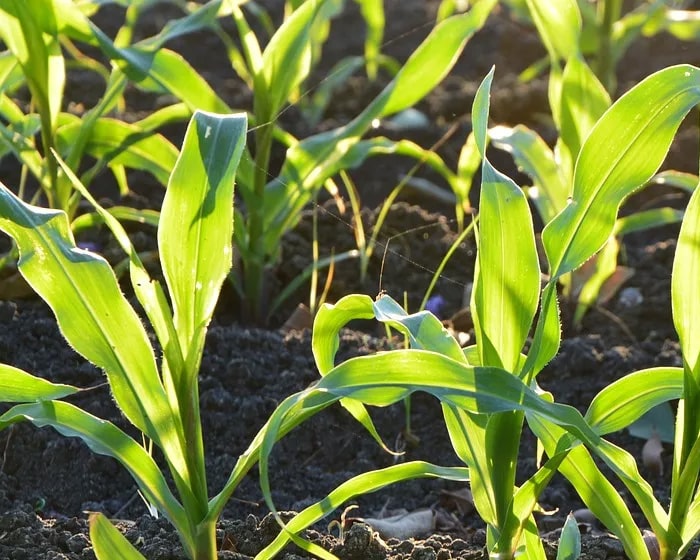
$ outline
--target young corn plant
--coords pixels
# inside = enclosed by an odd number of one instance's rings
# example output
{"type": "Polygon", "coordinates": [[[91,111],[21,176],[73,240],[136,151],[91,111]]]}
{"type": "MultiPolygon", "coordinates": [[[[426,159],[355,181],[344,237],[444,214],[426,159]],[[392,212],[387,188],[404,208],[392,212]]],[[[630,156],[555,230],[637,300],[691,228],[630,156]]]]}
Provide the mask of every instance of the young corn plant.
{"type": "MultiPolygon", "coordinates": [[[[440,399],[454,451],[466,466],[442,467],[416,461],[359,476],[340,487],[322,502],[302,512],[286,526],[283,534],[296,533],[300,523],[318,519],[355,493],[373,491],[396,480],[424,476],[445,476],[471,482],[476,508],[488,525],[488,549],[493,558],[512,558],[525,550],[530,558],[544,559],[545,555],[532,514],[537,505],[537,498],[567,453],[555,455],[518,489],[515,484],[515,468],[525,411],[565,426],[586,441],[597,438],[574,409],[543,399],[532,379],[526,379],[526,359],[521,353],[536,312],[540,290],[540,273],[533,228],[525,195],[517,185],[494,169],[485,156],[482,161],[482,183],[478,237],[478,258],[472,304],[477,344],[463,350],[435,316],[424,311],[410,315],[388,295],[380,295],[374,303],[368,296],[353,295],[320,309],[314,325],[312,347],[322,380],[308,390],[289,398],[271,418],[260,461],[261,481],[267,494],[267,456],[280,422],[305,410],[315,411],[343,397],[345,407],[367,404],[385,406],[404,399],[416,391],[425,391],[440,399]],[[334,360],[338,345],[338,332],[349,320],[374,318],[399,331],[408,339],[409,348],[349,360],[336,366],[334,360]]],[[[483,157],[485,150],[491,77],[490,73],[476,95],[473,116],[475,142],[483,157]]],[[[296,542],[319,555],[323,553],[296,537],[296,542]]],[[[280,550],[281,538],[265,550],[280,550]]]]}
{"type": "MultiPolygon", "coordinates": [[[[0,4],[0,37],[6,46],[2,59],[0,75],[0,156],[13,154],[22,165],[23,173],[20,196],[37,201],[43,194],[43,204],[66,211],[70,219],[74,218],[80,197],[64,174],[59,173],[57,159],[51,154],[55,149],[74,171],[84,167],[89,156],[95,161],[81,172],[81,179],[88,187],[99,172],[107,166],[111,170],[123,194],[128,192],[126,169],[137,169],[149,172],[165,186],[177,156],[177,149],[151,127],[136,123],[128,124],[108,115],[120,106],[127,79],[118,68],[109,69],[82,53],[77,44],[98,46],[98,31],[76,3],[46,0],[34,2],[4,2],[0,4]],[[67,76],[73,67],[97,73],[105,82],[105,91],[98,103],[80,116],[67,111],[67,101],[64,96],[67,76]],[[31,97],[28,112],[13,96],[25,85],[31,97]],[[40,187],[36,193],[26,192],[34,187],[25,184],[30,175],[40,187]]],[[[141,220],[138,212],[120,209],[121,217],[141,220]]],[[[129,30],[126,25],[115,40],[118,44],[127,40],[129,30]]]]}
{"type": "MultiPolygon", "coordinates": [[[[590,452],[599,454],[627,488],[649,523],[659,552],[651,558],[673,559],[682,558],[700,531],[699,501],[696,491],[700,475],[700,434],[696,410],[698,394],[698,350],[695,329],[698,297],[697,272],[700,257],[697,246],[700,203],[695,189],[683,219],[672,275],[672,304],[674,321],[683,354],[683,368],[652,368],[630,374],[603,390],[592,402],[586,414],[589,425],[601,435],[625,428],[657,404],[680,398],[677,410],[670,507],[667,511],[654,495],[653,488],[640,474],[634,458],[624,450],[611,446],[607,449],[584,447],[557,427],[533,419],[530,424],[549,454],[570,446],[571,451],[559,469],[571,482],[588,506],[610,530],[619,537],[630,558],[650,559],[650,554],[640,537],[627,506],[591,458],[590,452]]],[[[591,131],[578,160],[572,202],[542,233],[553,277],[572,268],[572,258],[579,260],[594,251],[614,228],[616,212],[624,198],[650,178],[662,163],[680,123],[690,110],[700,102],[700,69],[686,64],[663,70],[647,78],[615,103],[591,131]],[[569,248],[562,249],[562,239],[569,248]]],[[[546,358],[555,347],[546,338],[556,340],[553,324],[548,329],[546,318],[539,322],[533,346],[538,345],[546,358]]],[[[555,316],[556,308],[553,292],[543,304],[542,316],[555,316]]]]}
{"type": "MultiPolygon", "coordinates": [[[[64,337],[81,355],[105,371],[114,397],[125,417],[162,451],[177,488],[179,500],[173,494],[149,452],[118,428],[58,398],[79,391],[75,387],[59,386],[9,366],[1,365],[0,400],[19,403],[0,417],[0,427],[26,419],[38,426],[52,426],[65,435],[81,438],[94,451],[116,458],[129,470],[146,500],[174,524],[189,558],[201,559],[215,558],[215,522],[220,511],[209,508],[198,400],[197,376],[206,332],[221,286],[231,266],[232,207],[234,176],[245,140],[246,122],[244,116],[221,117],[199,112],[191,120],[181,152],[170,179],[161,214],[158,235],[161,262],[172,305],[172,311],[161,286],[150,279],[119,223],[107,212],[96,206],[129,257],[132,286],[164,350],[163,365],[159,373],[151,343],[136,313],[120,291],[112,269],[101,257],[75,247],[65,212],[34,207],[23,202],[3,185],[0,189],[0,228],[14,239],[20,251],[19,269],[29,284],[53,309],[64,337]]],[[[62,169],[78,191],[95,205],[94,199],[65,164],[62,169]]]]}
{"type": "MultiPolygon", "coordinates": [[[[639,0],[625,3],[621,0],[574,0],[582,17],[582,31],[578,40],[580,50],[590,62],[596,76],[610,94],[614,94],[617,86],[616,69],[626,52],[642,37],[650,38],[665,32],[670,34],[682,41],[694,42],[700,39],[699,11],[686,9],[688,2],[670,2],[663,0],[639,0]]],[[[529,0],[503,0],[517,17],[526,20],[537,22],[528,8],[529,0]]],[[[522,79],[530,79],[547,67],[547,60],[539,60],[521,74],[522,79]]]]}
{"type": "MultiPolygon", "coordinates": [[[[0,427],[27,420],[39,427],[50,426],[66,436],[81,438],[94,452],[115,458],[130,472],[145,500],[175,526],[187,557],[197,560],[216,559],[215,524],[229,496],[257,458],[259,444],[254,444],[238,461],[225,488],[211,500],[208,495],[199,405],[198,374],[206,333],[221,287],[232,265],[233,194],[236,169],[242,153],[246,134],[246,115],[223,116],[196,111],[188,127],[182,149],[169,181],[158,228],[158,243],[162,269],[168,293],[148,275],[119,221],[101,208],[63,161],[60,168],[76,189],[95,206],[129,257],[132,287],[164,352],[160,368],[142,321],[121,292],[112,269],[100,256],[76,247],[65,212],[28,205],[0,184],[0,229],[12,237],[20,250],[19,269],[30,285],[52,308],[64,337],[78,353],[104,371],[115,400],[127,421],[160,450],[175,485],[171,489],[148,449],[112,423],[96,417],[63,400],[81,389],[53,383],[8,365],[0,365],[0,400],[15,404],[0,417],[0,427]]],[[[123,559],[141,557],[100,514],[92,518],[91,532],[98,558],[114,558],[119,550],[123,559]]]]}
{"type": "Polygon", "coordinates": [[[264,321],[269,310],[265,308],[265,278],[278,259],[282,235],[296,225],[303,210],[324,186],[334,192],[338,189],[331,179],[341,171],[356,166],[372,155],[390,152],[423,158],[425,151],[407,143],[394,143],[384,138],[362,139],[376,120],[399,112],[413,105],[429,92],[447,73],[471,36],[482,27],[496,0],[480,0],[466,13],[451,17],[437,25],[384,89],[364,110],[346,125],[299,140],[284,132],[275,123],[279,114],[293,99],[311,71],[314,43],[310,38],[332,12],[323,0],[307,0],[292,12],[262,50],[240,7],[234,6],[231,10],[241,38],[243,59],[254,91],[254,108],[251,120],[255,125],[255,150],[253,156],[244,156],[239,174],[239,193],[246,211],[237,212],[236,247],[242,263],[240,277],[234,276],[232,280],[252,320],[264,321]],[[270,154],[276,140],[286,146],[286,156],[279,175],[270,181],[270,154]]]}
{"type": "MultiPolygon", "coordinates": [[[[552,150],[534,130],[522,125],[511,127],[496,126],[489,132],[493,145],[511,153],[517,165],[532,178],[533,184],[525,189],[546,226],[567,206],[575,176],[574,166],[589,132],[612,103],[603,86],[585,61],[580,45],[582,32],[580,11],[574,0],[564,0],[554,3],[537,0],[527,0],[526,4],[549,52],[551,63],[549,94],[553,120],[558,132],[558,138],[552,150]]],[[[633,274],[633,270],[617,265],[623,236],[630,233],[680,221],[683,213],[669,207],[663,207],[639,211],[616,221],[614,229],[604,248],[580,268],[574,270],[560,279],[565,297],[571,302],[573,314],[572,320],[574,327],[579,328],[587,310],[595,304],[602,292],[612,293],[633,274]]]]}
{"type": "MultiPolygon", "coordinates": [[[[595,124],[578,155],[571,202],[542,232],[549,268],[549,282],[539,291],[539,271],[529,211],[521,190],[484,160],[478,241],[478,256],[471,310],[475,319],[476,345],[462,350],[430,313],[408,314],[386,294],[374,302],[366,296],[346,296],[334,306],[322,306],[314,323],[313,351],[323,379],[306,391],[289,398],[270,418],[259,463],[263,487],[268,496],[267,457],[282,423],[298,414],[311,414],[338,400],[383,406],[399,401],[415,391],[426,391],[441,400],[453,447],[468,469],[449,471],[451,476],[470,480],[477,510],[487,523],[487,545],[491,558],[546,558],[532,515],[539,495],[557,470],[568,477],[592,512],[620,539],[629,558],[649,559],[647,543],[624,501],[593,460],[593,453],[622,480],[649,520],[664,558],[680,558],[699,529],[695,491],[700,470],[697,418],[685,402],[679,407],[671,511],[666,513],[640,474],[631,455],[602,437],[629,424],[659,403],[684,396],[693,399],[696,349],[692,332],[693,308],[679,296],[689,291],[697,261],[687,258],[691,245],[697,259],[698,202],[695,194],[681,236],[681,252],[674,268],[674,311],[687,362],[686,368],[654,368],[633,374],[599,395],[584,418],[537,387],[536,376],[558,351],[561,339],[557,293],[558,278],[582,265],[603,246],[614,229],[617,211],[625,198],[651,178],[661,164],[682,119],[700,99],[700,69],[683,64],[654,74],[623,96],[595,124]],[[407,335],[411,348],[357,358],[335,365],[339,329],[353,318],[376,318],[407,335]],[[549,459],[519,488],[514,483],[514,466],[524,419],[540,441],[549,459]],[[530,328],[535,327],[527,355],[520,355],[530,328]]],[[[305,523],[321,518],[355,493],[374,490],[403,476],[440,476],[437,467],[407,462],[405,473],[389,469],[357,476],[284,526],[284,535],[296,534],[305,523]]],[[[481,150],[485,145],[490,74],[479,89],[474,108],[474,132],[481,150]]],[[[279,550],[287,536],[272,543],[266,550],[279,550]]],[[[312,546],[295,536],[297,543],[311,550],[312,546]]]]}
{"type": "MultiPolygon", "coordinates": [[[[133,30],[141,12],[157,1],[131,3],[125,8],[125,21],[112,41],[89,18],[100,6],[95,3],[77,3],[58,0],[42,0],[30,2],[0,2],[0,35],[6,48],[0,57],[0,157],[13,155],[21,164],[21,176],[17,192],[21,199],[66,211],[74,233],[102,221],[96,213],[76,215],[80,195],[57,166],[60,157],[88,188],[107,167],[111,172],[123,196],[129,192],[128,170],[145,170],[165,187],[177,157],[177,148],[156,131],[164,124],[187,120],[195,109],[224,113],[232,112],[182,57],[164,46],[172,38],[210,25],[221,7],[218,2],[192,9],[181,18],[170,21],[156,36],[132,43],[133,30]],[[181,101],[158,110],[139,122],[127,124],[117,117],[123,106],[123,94],[128,83],[152,93],[171,93],[181,101]],[[105,82],[104,93],[98,102],[78,116],[67,104],[64,91],[75,67],[98,74],[105,82]],[[85,46],[100,50],[113,63],[107,67],[84,54],[85,46]],[[29,106],[19,100],[24,85],[30,96],[29,106]]],[[[0,260],[0,266],[11,265],[4,273],[10,279],[3,285],[3,294],[8,297],[25,295],[29,289],[14,270],[18,250],[13,246],[0,260]]],[[[157,225],[158,213],[152,210],[139,210],[126,206],[113,206],[108,212],[119,219],[157,225]]]]}

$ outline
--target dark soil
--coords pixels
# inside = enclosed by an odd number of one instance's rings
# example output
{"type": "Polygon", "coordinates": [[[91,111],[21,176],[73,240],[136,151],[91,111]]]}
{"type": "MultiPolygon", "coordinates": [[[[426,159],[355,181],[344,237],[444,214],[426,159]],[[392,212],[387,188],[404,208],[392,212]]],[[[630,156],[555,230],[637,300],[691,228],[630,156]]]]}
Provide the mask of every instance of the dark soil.
{"type": "MultiPolygon", "coordinates": [[[[150,518],[131,478],[114,460],[93,454],[79,440],[61,437],[55,431],[19,424],[0,432],[0,559],[94,559],[87,535],[87,512],[105,512],[149,560],[184,559],[178,540],[167,521],[150,518]]],[[[201,372],[200,387],[210,489],[213,495],[223,486],[236,460],[280,401],[317,380],[308,331],[283,332],[279,327],[294,307],[308,299],[308,287],[303,287],[265,330],[238,321],[234,300],[225,294],[209,332],[201,372]]],[[[633,306],[617,295],[601,309],[592,309],[577,332],[565,321],[570,312],[564,305],[564,340],[559,354],[540,375],[538,382],[558,400],[585,410],[595,394],[612,381],[642,367],[682,364],[670,310],[670,273],[678,228],[669,227],[628,237],[624,263],[637,271],[625,286],[642,296],[633,306]]],[[[544,116],[548,111],[545,80],[519,84],[516,74],[544,54],[535,33],[499,10],[467,47],[451,76],[418,107],[429,117],[430,125],[400,134],[429,147],[455,122],[464,122],[440,150],[453,169],[470,125],[467,118],[477,85],[493,63],[497,68],[492,104],[492,121],[505,124],[525,123],[552,137],[544,116]]],[[[353,524],[341,540],[325,523],[341,517],[340,509],[306,535],[344,559],[485,559],[485,527],[473,510],[446,498],[445,492],[462,490],[455,483],[439,480],[417,480],[357,498],[351,517],[376,517],[393,510],[434,509],[437,519],[435,530],[406,540],[378,537],[364,523],[353,524]]],[[[391,211],[365,282],[360,284],[358,262],[345,262],[336,269],[329,300],[354,291],[375,295],[382,289],[415,310],[444,254],[456,238],[452,207],[410,191],[391,211]]],[[[302,425],[278,444],[271,463],[273,498],[280,511],[299,511],[353,475],[392,464],[396,459],[382,450],[344,410],[335,406],[302,425]]],[[[50,312],[42,302],[32,299],[0,302],[0,361],[58,382],[93,388],[68,400],[132,433],[112,401],[102,374],[71,350],[62,338],[50,312]]],[[[256,471],[252,471],[234,494],[219,525],[220,558],[243,560],[254,556],[279,530],[262,501],[256,471]]],[[[424,459],[440,465],[460,465],[449,443],[438,401],[420,394],[412,400],[412,430],[418,441],[400,460],[424,459]]],[[[392,0],[387,3],[386,52],[403,61],[429,31],[438,1],[392,0]]],[[[204,33],[174,43],[233,106],[247,107],[251,99],[237,82],[217,40],[204,33]]],[[[641,41],[620,66],[619,81],[621,92],[652,71],[679,61],[700,64],[698,44],[682,44],[665,37],[641,41]]],[[[584,506],[564,479],[558,476],[542,495],[538,524],[553,558],[559,531],[568,513],[584,506]]],[[[414,163],[397,158],[375,159],[353,174],[366,208],[376,207],[414,163]]],[[[441,317],[446,320],[463,308],[464,295],[473,274],[474,244],[470,238],[459,247],[435,288],[445,301],[441,317]]],[[[312,235],[310,212],[286,239],[273,285],[285,286],[310,262],[312,235]]],[[[340,56],[361,53],[362,39],[356,5],[349,2],[348,13],[334,24],[329,50],[315,79],[319,81],[340,56]]],[[[329,201],[318,207],[319,229],[325,255],[355,247],[350,217],[329,201]]],[[[334,126],[356,113],[381,85],[357,77],[336,97],[318,128],[334,126]]],[[[622,545],[596,524],[582,521],[584,559],[624,559],[622,545]]],[[[389,348],[379,328],[362,326],[364,330],[344,330],[340,359],[389,348]]],[[[669,157],[668,166],[697,173],[697,128],[684,128],[669,157]]],[[[404,408],[396,406],[371,411],[381,435],[393,447],[403,441],[404,408]]],[[[523,480],[535,469],[535,441],[526,429],[517,471],[523,480]]],[[[669,495],[671,449],[666,449],[664,476],[648,474],[662,500],[669,495]]],[[[283,125],[299,136],[309,133],[295,107],[280,116],[283,125]]],[[[151,12],[139,32],[149,36],[160,28],[168,14],[160,8],[151,12]]],[[[640,460],[643,441],[615,433],[612,438],[640,460]]],[[[163,192],[157,188],[136,190],[139,203],[158,207],[163,192]]],[[[154,105],[132,91],[130,118],[135,119],[154,105]]],[[[519,177],[510,159],[494,151],[492,162],[506,173],[519,177]]],[[[656,191],[629,201],[638,207],[664,192],[656,191]]],[[[287,560],[306,556],[291,546],[281,557],[287,560]]],[[[97,21],[107,27],[117,12],[112,8],[97,21]]],[[[365,209],[366,227],[371,227],[377,212],[365,209]]],[[[469,322],[454,320],[454,325],[469,334],[469,322]]],[[[183,132],[176,127],[168,132],[176,142],[183,132]]],[[[141,243],[152,244],[152,237],[140,231],[141,243]]],[[[75,94],[91,96],[88,86],[75,94]]]]}

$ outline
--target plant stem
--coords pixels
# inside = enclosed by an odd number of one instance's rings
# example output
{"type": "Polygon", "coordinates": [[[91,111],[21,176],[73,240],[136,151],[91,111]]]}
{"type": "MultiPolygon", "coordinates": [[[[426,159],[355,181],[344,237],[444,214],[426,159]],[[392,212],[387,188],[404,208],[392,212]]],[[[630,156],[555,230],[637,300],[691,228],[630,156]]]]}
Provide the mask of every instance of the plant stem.
{"type": "Polygon", "coordinates": [[[622,5],[622,0],[599,0],[597,13],[600,44],[596,61],[596,73],[607,91],[612,93],[612,91],[615,87],[615,64],[612,46],[612,36],[614,23],[620,18],[622,5]]]}
{"type": "Polygon", "coordinates": [[[252,199],[248,209],[248,236],[249,244],[248,258],[244,263],[244,284],[245,304],[248,317],[256,322],[260,322],[264,315],[262,307],[265,255],[263,233],[264,209],[264,196],[273,137],[273,128],[269,119],[261,120],[262,124],[256,130],[255,172],[252,199]]]}
{"type": "Polygon", "coordinates": [[[216,543],[216,521],[205,521],[197,527],[195,538],[194,548],[192,560],[216,560],[217,556],[216,543]]]}

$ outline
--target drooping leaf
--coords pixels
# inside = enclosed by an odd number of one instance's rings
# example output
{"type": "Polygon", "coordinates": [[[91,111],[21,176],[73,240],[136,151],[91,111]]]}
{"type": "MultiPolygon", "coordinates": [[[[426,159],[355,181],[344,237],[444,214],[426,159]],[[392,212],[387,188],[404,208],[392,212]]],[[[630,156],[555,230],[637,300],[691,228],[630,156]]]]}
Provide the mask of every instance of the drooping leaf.
{"type": "Polygon", "coordinates": [[[173,414],[158,373],[154,355],[147,335],[137,315],[120,290],[112,269],[102,257],[76,247],[65,213],[32,206],[23,202],[4,186],[0,184],[0,228],[16,241],[20,254],[18,266],[25,279],[53,310],[62,333],[77,352],[106,372],[114,396],[121,410],[131,422],[166,451],[177,473],[187,480],[187,468],[184,461],[182,443],[178,438],[177,416],[173,414]]]}
{"type": "Polygon", "coordinates": [[[601,435],[621,430],[629,425],[647,411],[661,403],[680,398],[683,393],[683,376],[681,368],[661,367],[642,370],[627,375],[604,388],[592,401],[586,413],[585,417],[591,426],[601,435]]]}
{"type": "Polygon", "coordinates": [[[314,135],[292,146],[287,152],[287,156],[279,177],[266,186],[265,205],[265,244],[268,249],[275,247],[281,234],[295,224],[303,207],[310,201],[328,175],[328,169],[337,169],[338,162],[371,126],[373,120],[405,109],[431,91],[448,72],[466,43],[484,24],[488,15],[495,4],[495,0],[483,0],[473,6],[469,12],[446,19],[433,29],[430,34],[409,59],[392,81],[356,118],[345,126],[314,135]]]}
{"type": "MultiPolygon", "coordinates": [[[[129,168],[147,171],[153,175],[162,185],[166,185],[177,157],[177,150],[163,135],[144,132],[139,126],[104,117],[96,120],[85,146],[86,152],[96,158],[101,159],[108,165],[123,165],[129,168]]],[[[82,120],[74,118],[71,123],[60,127],[57,132],[58,149],[60,153],[67,153],[69,148],[73,145],[81,132],[82,120]]]]}
{"type": "Polygon", "coordinates": [[[36,403],[16,405],[0,417],[0,429],[19,421],[28,420],[38,427],[51,426],[64,436],[77,437],[84,441],[94,453],[112,457],[121,463],[130,473],[144,495],[157,509],[167,517],[186,539],[187,522],[184,510],[169,490],[168,485],[157,464],[144,448],[111,423],[95,417],[71,404],[60,401],[45,401],[36,403]]]}
{"type": "Polygon", "coordinates": [[[17,368],[4,364],[0,364],[0,402],[31,402],[41,400],[48,400],[59,399],[78,392],[78,388],[63,384],[56,384],[42,378],[37,377],[17,368]]]}
{"type": "Polygon", "coordinates": [[[464,354],[456,339],[450,334],[437,317],[429,312],[425,311],[409,314],[394,300],[389,295],[381,295],[373,304],[374,314],[376,319],[398,330],[408,337],[411,348],[434,351],[459,361],[466,361],[464,354]]]}

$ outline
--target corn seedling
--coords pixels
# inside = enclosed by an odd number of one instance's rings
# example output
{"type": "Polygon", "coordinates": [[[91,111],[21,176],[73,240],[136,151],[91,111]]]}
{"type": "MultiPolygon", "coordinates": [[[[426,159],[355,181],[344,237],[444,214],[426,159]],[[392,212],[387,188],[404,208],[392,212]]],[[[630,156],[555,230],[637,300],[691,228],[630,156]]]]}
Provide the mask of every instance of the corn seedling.
{"type": "MultiPolygon", "coordinates": [[[[289,398],[271,417],[260,458],[261,481],[268,496],[267,455],[282,422],[298,414],[315,412],[342,398],[346,407],[368,404],[384,406],[401,400],[415,391],[426,391],[441,400],[453,447],[468,468],[457,472],[470,480],[477,510],[487,523],[487,545],[492,558],[546,558],[532,515],[538,496],[558,469],[570,480],[590,509],[620,539],[629,558],[650,558],[645,537],[636,525],[625,503],[591,458],[595,453],[625,484],[652,526],[663,558],[679,558],[699,530],[694,497],[700,468],[697,420],[692,403],[697,349],[691,333],[693,310],[680,296],[693,292],[695,239],[700,205],[694,193],[682,230],[681,252],[674,269],[674,312],[686,359],[686,368],[654,368],[632,374],[599,395],[584,418],[537,387],[536,376],[558,351],[561,338],[557,293],[557,280],[583,264],[603,246],[614,229],[617,211],[625,198],[651,178],[662,163],[681,120],[700,99],[700,70],[686,64],[655,73],[622,97],[596,122],[578,154],[571,202],[546,226],[542,237],[549,268],[549,282],[540,290],[539,266],[531,217],[522,190],[483,159],[477,262],[472,302],[477,344],[462,350],[434,316],[426,312],[409,315],[390,297],[382,295],[374,302],[366,296],[346,296],[334,306],[322,306],[314,325],[313,350],[322,379],[306,391],[289,398]],[[653,406],[684,395],[677,423],[672,509],[667,515],[640,474],[630,454],[601,437],[633,422],[653,406]],[[339,329],[353,318],[375,318],[406,334],[411,348],[357,358],[335,365],[339,329]],[[516,488],[514,467],[524,419],[545,447],[548,459],[531,478],[516,488]],[[535,327],[527,355],[521,355],[526,338],[535,327]]],[[[300,523],[319,519],[353,493],[373,490],[394,479],[395,469],[359,475],[285,525],[285,534],[296,534],[300,523]]],[[[486,147],[489,74],[477,94],[473,114],[475,137],[481,152],[486,147]]],[[[406,473],[436,476],[437,470],[424,464],[406,463],[406,473]]],[[[296,543],[323,554],[296,536],[296,543]]],[[[281,538],[267,549],[280,550],[281,538]]]]}
{"type": "MultiPolygon", "coordinates": [[[[649,38],[665,32],[670,34],[682,41],[694,42],[700,40],[700,11],[686,9],[687,2],[670,2],[666,0],[639,0],[625,3],[621,0],[573,0],[582,17],[582,29],[577,41],[582,54],[586,56],[600,82],[611,95],[617,88],[616,69],[618,64],[628,50],[642,37],[649,38]]],[[[505,2],[519,18],[532,21],[539,27],[536,16],[526,5],[531,5],[530,0],[505,0],[505,2]]],[[[520,75],[524,79],[530,79],[548,65],[545,59],[533,64],[520,75]]]]}
{"type": "MultiPolygon", "coordinates": [[[[25,203],[5,187],[0,185],[0,228],[14,239],[20,251],[19,269],[33,289],[46,301],[55,314],[62,334],[78,353],[105,371],[114,398],[125,418],[161,451],[177,493],[169,485],[147,448],[114,425],[59,399],[79,391],[76,387],[55,384],[8,365],[0,365],[0,400],[15,404],[0,417],[0,428],[26,419],[39,427],[50,426],[67,436],[80,438],[95,452],[115,458],[130,472],[147,502],[175,526],[187,557],[197,560],[216,559],[215,524],[232,492],[257,459],[261,437],[240,457],[225,487],[213,498],[208,497],[199,404],[198,375],[206,333],[221,287],[232,265],[233,196],[235,171],[242,153],[246,134],[246,115],[223,116],[196,111],[189,125],[180,155],[171,175],[158,226],[158,240],[161,264],[169,297],[159,282],[151,280],[120,223],[99,205],[64,163],[61,168],[76,189],[95,206],[129,257],[132,287],[151,324],[163,353],[160,371],[151,343],[138,315],[121,293],[112,269],[100,256],[76,247],[64,211],[39,208],[25,203]]],[[[134,549],[100,514],[92,517],[91,532],[98,558],[114,558],[119,550],[122,558],[142,558],[134,549]]]]}
{"type": "MultiPolygon", "coordinates": [[[[126,169],[139,169],[150,173],[164,186],[177,157],[177,149],[155,131],[157,118],[151,118],[145,123],[126,123],[108,115],[123,104],[122,96],[128,80],[118,65],[110,69],[83,54],[77,45],[100,46],[113,50],[130,40],[131,28],[126,23],[112,43],[90,21],[82,10],[94,11],[96,6],[79,6],[72,2],[45,0],[35,2],[0,2],[0,35],[6,47],[2,57],[2,71],[0,75],[0,115],[4,123],[0,127],[0,155],[13,154],[21,163],[25,172],[35,180],[49,207],[63,209],[73,220],[80,197],[65,176],[58,171],[57,161],[50,153],[55,149],[73,170],[81,169],[87,155],[95,159],[94,163],[81,172],[81,179],[87,187],[104,167],[110,168],[123,195],[128,191],[126,169]],[[105,81],[105,89],[102,97],[95,106],[86,110],[79,116],[67,111],[64,93],[68,72],[74,67],[95,72],[105,81]],[[13,96],[21,86],[26,86],[31,96],[28,112],[13,96]]],[[[137,212],[120,209],[123,218],[142,219],[137,212]]],[[[22,184],[19,192],[23,197],[28,187],[22,184]]],[[[131,7],[132,19],[141,7],[131,7]]]]}
{"type": "MultiPolygon", "coordinates": [[[[624,198],[651,178],[663,161],[678,127],[688,111],[700,101],[700,71],[693,66],[681,65],[660,71],[637,85],[613,105],[592,129],[583,146],[577,162],[571,203],[544,229],[543,240],[550,265],[550,282],[543,292],[540,316],[528,359],[534,372],[558,349],[557,307],[553,281],[593,254],[615,228],[616,213],[624,198]]],[[[614,446],[586,449],[565,436],[560,429],[535,420],[529,423],[549,455],[573,444],[572,451],[558,468],[572,483],[588,506],[610,530],[620,538],[629,556],[642,559],[650,557],[646,545],[625,504],[592,460],[589,451],[598,454],[627,487],[643,512],[655,535],[663,558],[679,558],[698,531],[692,503],[693,492],[687,485],[697,485],[698,472],[692,450],[698,434],[695,421],[681,404],[677,420],[671,510],[667,514],[653,495],[652,487],[642,479],[630,454],[614,446]]],[[[684,368],[654,368],[629,375],[606,389],[593,401],[586,415],[589,425],[601,436],[626,426],[663,401],[687,395],[690,401],[694,398],[694,351],[690,341],[692,304],[681,307],[682,295],[694,302],[694,265],[696,261],[694,230],[698,215],[695,192],[686,213],[681,230],[680,252],[674,264],[673,295],[674,320],[680,337],[686,364],[684,368]]]]}
{"type": "Polygon", "coordinates": [[[324,186],[334,192],[338,189],[331,179],[340,171],[358,165],[371,155],[406,151],[423,157],[424,151],[409,143],[394,143],[382,138],[365,140],[361,139],[376,120],[397,113],[414,104],[430,91],[450,69],[467,41],[483,24],[496,0],[481,0],[467,13],[451,17],[436,26],[380,94],[356,117],[346,125],[298,141],[275,125],[279,113],[290,103],[310,73],[313,60],[313,32],[334,13],[325,1],[308,0],[291,12],[263,50],[250,28],[240,7],[234,5],[231,10],[242,41],[242,54],[254,92],[254,105],[252,121],[255,125],[255,151],[253,156],[244,155],[238,177],[239,190],[246,212],[237,212],[239,227],[235,229],[236,243],[242,263],[240,277],[231,278],[251,318],[263,321],[268,311],[264,307],[266,273],[278,259],[280,238],[297,223],[302,211],[324,186]],[[287,147],[285,160],[278,176],[269,181],[270,154],[276,138],[287,147]]]}
{"type": "MultiPolygon", "coordinates": [[[[89,18],[100,6],[95,3],[79,3],[56,0],[41,0],[30,2],[0,1],[0,35],[6,47],[0,58],[0,156],[14,155],[21,164],[22,172],[17,191],[20,198],[65,211],[74,232],[103,221],[96,212],[76,216],[80,195],[58,167],[58,157],[63,160],[88,188],[106,167],[111,171],[122,195],[129,191],[128,169],[147,171],[165,187],[178,155],[177,148],[157,132],[158,128],[170,122],[186,120],[196,108],[225,113],[231,111],[182,57],[163,45],[172,38],[210,25],[220,7],[212,3],[195,8],[179,19],[170,21],[156,36],[132,44],[133,29],[142,11],[157,2],[139,2],[126,5],[125,21],[112,41],[89,18]],[[157,111],[137,123],[122,122],[117,116],[123,105],[123,94],[129,82],[148,92],[175,94],[180,102],[157,111]],[[96,105],[78,115],[65,104],[64,91],[73,67],[97,73],[105,82],[104,93],[96,105]],[[100,49],[112,64],[108,67],[85,55],[83,47],[100,49]],[[24,85],[31,96],[28,108],[15,97],[24,85]]],[[[114,206],[108,212],[121,221],[134,221],[157,226],[158,213],[152,210],[139,210],[125,206],[114,206]]],[[[0,259],[2,265],[16,261],[17,252],[15,247],[0,259]]],[[[26,286],[18,282],[20,294],[26,292],[26,286]]]]}
{"type": "MultiPolygon", "coordinates": [[[[580,49],[581,35],[581,15],[574,0],[551,3],[538,0],[526,0],[530,12],[548,49],[551,62],[549,94],[553,120],[559,135],[552,150],[535,131],[522,125],[511,128],[499,126],[490,131],[492,144],[511,153],[516,164],[531,177],[534,185],[524,188],[546,226],[568,205],[575,174],[574,164],[591,129],[611,104],[609,96],[584,59],[580,49]]],[[[623,235],[679,221],[683,213],[668,207],[640,211],[617,220],[610,238],[603,249],[582,267],[574,270],[560,279],[566,297],[573,305],[573,325],[579,327],[586,311],[595,304],[602,292],[613,293],[635,271],[617,264],[623,235]]]]}

